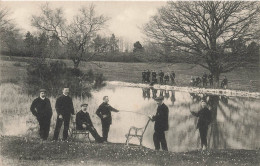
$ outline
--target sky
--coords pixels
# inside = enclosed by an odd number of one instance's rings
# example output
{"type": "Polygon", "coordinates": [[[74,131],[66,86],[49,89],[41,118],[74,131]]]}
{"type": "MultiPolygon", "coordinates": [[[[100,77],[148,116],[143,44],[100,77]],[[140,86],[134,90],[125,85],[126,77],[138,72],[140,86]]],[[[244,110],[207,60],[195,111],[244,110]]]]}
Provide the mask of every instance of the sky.
{"type": "MultiPolygon", "coordinates": [[[[68,19],[72,19],[75,14],[77,13],[78,9],[84,6],[88,7],[91,3],[95,5],[95,8],[98,14],[102,14],[111,18],[107,23],[107,27],[103,34],[109,35],[113,33],[118,37],[122,37],[130,41],[143,41],[144,36],[140,28],[149,21],[149,18],[157,13],[157,9],[165,5],[167,3],[164,1],[92,1],[79,1],[75,2],[69,1],[48,1],[50,8],[56,8],[61,7],[64,9],[64,13],[68,19]]],[[[10,18],[11,18],[15,21],[16,25],[22,29],[22,32],[26,32],[29,31],[33,32],[37,29],[31,26],[31,21],[32,15],[40,15],[40,6],[45,4],[47,2],[43,1],[0,1],[0,7],[7,7],[11,12],[10,18]]]]}

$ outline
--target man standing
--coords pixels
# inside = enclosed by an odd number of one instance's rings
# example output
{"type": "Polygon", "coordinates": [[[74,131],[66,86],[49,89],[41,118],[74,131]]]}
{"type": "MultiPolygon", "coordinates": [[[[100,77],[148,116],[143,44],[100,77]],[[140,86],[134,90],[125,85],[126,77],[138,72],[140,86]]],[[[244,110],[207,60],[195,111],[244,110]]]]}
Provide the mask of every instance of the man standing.
{"type": "Polygon", "coordinates": [[[109,100],[108,96],[104,96],[103,98],[103,102],[99,107],[96,112],[96,113],[101,120],[102,126],[102,131],[103,141],[106,142],[107,142],[108,134],[110,127],[110,126],[112,123],[111,111],[118,112],[119,112],[118,110],[112,107],[108,104],[109,100]]]}
{"type": "Polygon", "coordinates": [[[79,130],[88,130],[92,135],[95,138],[96,142],[102,143],[102,139],[99,135],[94,127],[89,115],[89,113],[87,111],[88,104],[81,104],[81,109],[76,115],[76,129],[79,130]]]}
{"type": "Polygon", "coordinates": [[[46,90],[44,89],[40,89],[40,96],[33,101],[31,106],[30,109],[33,115],[36,116],[37,119],[39,123],[40,127],[39,135],[42,140],[47,140],[49,134],[51,118],[52,116],[52,110],[51,106],[50,101],[47,97],[46,99],[46,90]]]}
{"type": "Polygon", "coordinates": [[[207,75],[205,71],[202,77],[203,85],[203,87],[206,87],[207,85],[207,80],[208,76],[207,75]]]}
{"type": "Polygon", "coordinates": [[[164,99],[161,95],[160,97],[155,98],[155,102],[156,101],[158,106],[157,109],[156,115],[151,117],[151,120],[154,121],[155,121],[154,129],[155,131],[153,137],[154,144],[155,148],[155,150],[159,150],[161,145],[162,149],[163,150],[168,151],[167,144],[164,132],[168,130],[169,127],[168,122],[169,109],[168,108],[163,102],[163,98],[164,99]]]}
{"type": "Polygon", "coordinates": [[[170,78],[173,86],[174,83],[175,85],[175,72],[173,70],[171,74],[170,73],[170,78]]]}
{"type": "Polygon", "coordinates": [[[63,139],[64,140],[66,140],[68,136],[68,131],[69,129],[70,117],[72,113],[74,116],[74,109],[73,105],[72,98],[68,96],[69,92],[69,88],[63,88],[63,95],[62,95],[57,99],[55,107],[56,108],[57,116],[56,126],[55,128],[53,140],[58,140],[59,133],[63,122],[64,122],[63,139]]]}
{"type": "Polygon", "coordinates": [[[211,120],[211,112],[207,107],[206,101],[204,100],[202,100],[201,103],[201,109],[197,112],[191,111],[191,114],[199,118],[198,121],[197,125],[197,129],[199,129],[200,136],[201,140],[201,146],[202,150],[206,150],[207,148],[207,137],[208,125],[210,124],[211,120]]]}
{"type": "Polygon", "coordinates": [[[160,80],[160,84],[163,84],[164,73],[161,69],[159,73],[160,80]]]}
{"type": "Polygon", "coordinates": [[[142,73],[142,83],[145,83],[146,81],[146,73],[145,69],[142,73]]]}

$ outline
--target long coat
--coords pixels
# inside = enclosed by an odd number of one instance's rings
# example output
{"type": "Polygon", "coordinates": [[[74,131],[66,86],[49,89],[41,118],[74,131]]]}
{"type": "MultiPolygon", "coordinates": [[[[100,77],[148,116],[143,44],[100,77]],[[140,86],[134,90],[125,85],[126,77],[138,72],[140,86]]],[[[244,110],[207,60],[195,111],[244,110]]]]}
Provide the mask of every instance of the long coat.
{"type": "Polygon", "coordinates": [[[57,113],[57,115],[61,115],[65,117],[70,117],[71,114],[74,114],[74,109],[72,99],[71,97],[63,95],[62,95],[58,98],[57,98],[55,106],[57,113]]]}
{"type": "Polygon", "coordinates": [[[119,112],[119,111],[111,106],[107,103],[103,102],[99,107],[96,112],[96,113],[103,123],[109,124],[113,124],[112,123],[111,111],[118,112],[119,112]],[[103,118],[103,115],[105,115],[108,117],[103,118]]]}
{"type": "Polygon", "coordinates": [[[153,116],[152,120],[155,121],[154,130],[157,132],[162,132],[167,131],[169,127],[168,123],[168,119],[169,111],[168,107],[163,103],[163,104],[157,107],[157,111],[155,116],[153,116]]]}
{"type": "Polygon", "coordinates": [[[197,112],[192,112],[193,115],[199,118],[198,120],[197,127],[198,128],[208,127],[208,126],[211,122],[212,117],[211,119],[212,114],[211,116],[211,111],[206,107],[201,109],[196,113],[197,112]]]}
{"type": "Polygon", "coordinates": [[[84,124],[88,127],[93,127],[93,124],[91,120],[90,116],[88,112],[84,113],[81,109],[76,115],[76,128],[77,130],[81,130],[85,129],[81,126],[84,124]]]}
{"type": "Polygon", "coordinates": [[[37,98],[33,101],[31,106],[30,109],[33,115],[37,117],[37,119],[47,118],[51,118],[52,116],[52,110],[51,106],[50,101],[48,98],[42,99],[39,97],[37,98]]]}

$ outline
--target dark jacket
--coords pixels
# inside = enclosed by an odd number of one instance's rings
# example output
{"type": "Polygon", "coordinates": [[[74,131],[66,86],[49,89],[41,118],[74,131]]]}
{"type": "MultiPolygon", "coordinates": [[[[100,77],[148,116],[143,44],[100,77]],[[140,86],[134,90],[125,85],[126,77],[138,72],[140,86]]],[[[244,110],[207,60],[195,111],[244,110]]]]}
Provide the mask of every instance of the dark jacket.
{"type": "Polygon", "coordinates": [[[90,118],[90,116],[88,112],[84,113],[81,109],[76,115],[76,128],[77,130],[81,130],[85,129],[81,126],[84,124],[88,127],[86,128],[90,127],[93,127],[93,124],[90,118]]]}
{"type": "Polygon", "coordinates": [[[51,118],[52,116],[52,110],[50,102],[51,101],[47,98],[44,99],[44,100],[39,97],[37,98],[33,101],[31,106],[30,109],[33,115],[37,117],[38,118],[51,118]]]}
{"type": "Polygon", "coordinates": [[[211,112],[206,106],[205,108],[203,108],[196,113],[197,112],[192,112],[193,115],[199,118],[198,120],[197,127],[197,128],[208,127],[208,126],[211,122],[211,115],[212,117],[211,112]]]}
{"type": "Polygon", "coordinates": [[[74,108],[72,100],[72,98],[68,96],[63,95],[59,97],[56,101],[55,107],[58,115],[66,116],[70,116],[70,114],[74,114],[74,108]]]}
{"type": "Polygon", "coordinates": [[[158,132],[160,132],[167,131],[169,127],[168,123],[168,119],[169,111],[168,107],[163,103],[161,106],[158,106],[157,111],[155,116],[153,116],[152,121],[155,121],[154,130],[158,132]]]}
{"type": "Polygon", "coordinates": [[[119,111],[111,106],[107,103],[105,103],[103,102],[99,107],[96,112],[96,114],[97,114],[99,118],[101,118],[102,121],[109,124],[113,124],[112,123],[111,111],[118,112],[119,112],[119,111]],[[103,115],[105,115],[108,117],[103,118],[103,115]]]}

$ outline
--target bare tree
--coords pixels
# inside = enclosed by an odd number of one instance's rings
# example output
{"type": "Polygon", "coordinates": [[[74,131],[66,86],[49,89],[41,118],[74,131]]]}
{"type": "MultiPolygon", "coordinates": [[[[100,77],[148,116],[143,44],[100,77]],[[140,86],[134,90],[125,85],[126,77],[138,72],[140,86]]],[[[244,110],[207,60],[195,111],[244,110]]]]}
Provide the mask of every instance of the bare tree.
{"type": "Polygon", "coordinates": [[[252,27],[256,24],[258,15],[259,17],[259,2],[225,1],[195,1],[193,2],[168,2],[166,6],[158,10],[158,14],[151,18],[150,22],[143,27],[145,33],[151,42],[165,47],[169,47],[174,51],[185,55],[187,63],[197,64],[209,70],[214,75],[216,83],[217,81],[218,83],[220,74],[228,72],[242,65],[246,57],[244,50],[230,49],[231,45],[237,40],[242,40],[245,42],[254,38],[254,31],[252,31],[252,27]]]}
{"type": "Polygon", "coordinates": [[[64,15],[63,10],[60,8],[55,9],[51,9],[48,4],[41,7],[42,12],[40,16],[32,16],[32,25],[45,32],[50,36],[54,34],[56,35],[58,39],[63,45],[67,47],[67,51],[70,57],[74,63],[74,68],[78,68],[80,61],[84,60],[85,61],[89,61],[96,54],[91,54],[90,48],[90,44],[98,31],[99,31],[105,27],[105,24],[108,20],[108,18],[101,15],[97,15],[95,12],[95,8],[92,4],[87,8],[84,7],[80,9],[78,15],[74,16],[73,21],[69,24],[64,15]]]}

